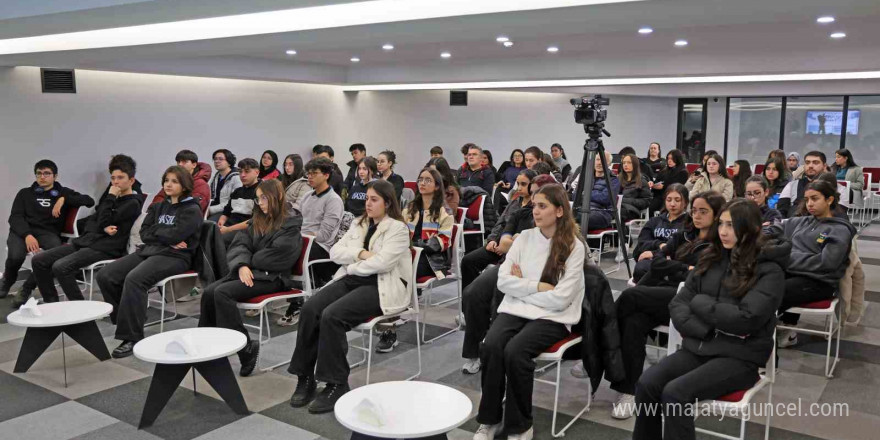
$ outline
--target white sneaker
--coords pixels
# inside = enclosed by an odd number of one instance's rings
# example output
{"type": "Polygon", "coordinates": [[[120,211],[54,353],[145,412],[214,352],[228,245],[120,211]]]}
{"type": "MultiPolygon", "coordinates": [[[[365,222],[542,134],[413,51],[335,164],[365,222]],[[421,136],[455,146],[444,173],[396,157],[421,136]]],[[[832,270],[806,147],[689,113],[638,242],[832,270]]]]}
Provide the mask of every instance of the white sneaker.
{"type": "Polygon", "coordinates": [[[475,359],[470,359],[464,364],[462,368],[462,372],[466,374],[475,374],[479,372],[481,368],[481,362],[479,358],[473,358],[475,359]]]}
{"type": "Polygon", "coordinates": [[[481,424],[474,435],[473,440],[493,440],[497,431],[503,427],[501,423],[494,425],[489,425],[481,424]]]}
{"type": "Polygon", "coordinates": [[[253,310],[246,310],[244,314],[245,316],[250,317],[255,317],[259,315],[260,314],[260,310],[256,309],[251,309],[253,310]]]}
{"type": "Polygon", "coordinates": [[[510,440],[532,440],[534,432],[532,427],[531,426],[528,430],[520,434],[508,435],[507,439],[510,440]]]}
{"type": "Polygon", "coordinates": [[[777,333],[777,344],[778,348],[786,348],[797,344],[797,333],[793,330],[783,330],[777,333]]]}
{"type": "Polygon", "coordinates": [[[635,406],[634,395],[621,393],[616,401],[613,405],[612,417],[616,419],[623,420],[630,418],[633,416],[635,406]]]}
{"type": "Polygon", "coordinates": [[[579,362],[570,369],[570,374],[574,377],[584,379],[589,377],[587,372],[585,369],[583,362],[579,362]]]}
{"type": "Polygon", "coordinates": [[[278,326],[285,327],[293,326],[298,324],[300,316],[300,312],[296,311],[291,315],[286,315],[286,314],[277,320],[276,323],[278,326]]]}

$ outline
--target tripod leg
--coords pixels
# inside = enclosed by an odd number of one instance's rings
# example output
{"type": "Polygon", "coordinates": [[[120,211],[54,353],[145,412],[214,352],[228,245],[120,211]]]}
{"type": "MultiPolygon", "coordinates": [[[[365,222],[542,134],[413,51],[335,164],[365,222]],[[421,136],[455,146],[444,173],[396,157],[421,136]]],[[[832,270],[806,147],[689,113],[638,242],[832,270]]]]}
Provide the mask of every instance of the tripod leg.
{"type": "MultiPolygon", "coordinates": [[[[629,263],[629,258],[627,249],[623,247],[624,227],[623,223],[621,222],[620,213],[617,207],[617,199],[618,195],[613,192],[610,177],[607,171],[604,176],[609,194],[613,204],[612,214],[617,226],[618,240],[618,248],[622,250],[623,254],[623,258],[626,266],[629,277],[632,278],[632,272],[629,263]]],[[[604,153],[604,147],[601,140],[597,140],[598,146],[597,150],[604,169],[608,170],[608,166],[605,154],[604,153]]]]}

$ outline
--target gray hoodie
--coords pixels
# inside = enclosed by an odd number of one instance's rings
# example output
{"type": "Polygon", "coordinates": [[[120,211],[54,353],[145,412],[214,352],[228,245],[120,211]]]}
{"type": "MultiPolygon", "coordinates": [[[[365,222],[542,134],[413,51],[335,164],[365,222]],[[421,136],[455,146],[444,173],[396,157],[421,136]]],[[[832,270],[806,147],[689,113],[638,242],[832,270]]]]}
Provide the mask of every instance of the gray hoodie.
{"type": "Polygon", "coordinates": [[[825,283],[835,285],[844,274],[848,265],[848,258],[853,237],[857,234],[854,226],[845,220],[837,218],[818,218],[811,215],[807,216],[789,218],[768,227],[768,232],[772,235],[782,235],[793,243],[786,273],[812,278],[825,283]]]}

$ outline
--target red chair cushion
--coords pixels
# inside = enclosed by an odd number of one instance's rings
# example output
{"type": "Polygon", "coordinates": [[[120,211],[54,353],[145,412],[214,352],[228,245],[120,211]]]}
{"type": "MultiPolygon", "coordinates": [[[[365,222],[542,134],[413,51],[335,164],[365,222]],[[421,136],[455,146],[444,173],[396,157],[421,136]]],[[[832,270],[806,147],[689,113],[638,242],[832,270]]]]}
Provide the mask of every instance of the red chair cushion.
{"type": "Polygon", "coordinates": [[[570,335],[556,343],[544,351],[544,353],[555,353],[565,344],[581,336],[580,334],[576,333],[571,333],[570,335]]]}
{"type": "Polygon", "coordinates": [[[733,403],[740,402],[744,398],[745,394],[748,390],[739,390],[741,391],[736,391],[728,394],[714,400],[729,402],[733,403]]]}
{"type": "Polygon", "coordinates": [[[824,299],[826,300],[821,300],[809,303],[803,304],[797,307],[807,309],[826,309],[830,307],[833,299],[824,299]]]}
{"type": "Polygon", "coordinates": [[[603,229],[592,230],[588,231],[588,235],[596,235],[604,232],[615,231],[617,230],[614,228],[605,228],[603,229]]]}
{"type": "Polygon", "coordinates": [[[254,304],[258,304],[268,299],[281,296],[302,293],[302,290],[293,289],[292,290],[273,293],[256,296],[243,301],[245,303],[254,304]]]}
{"type": "Polygon", "coordinates": [[[74,234],[75,225],[77,218],[78,210],[82,208],[77,208],[75,209],[71,209],[69,210],[65,219],[65,223],[63,232],[69,234],[74,234]]]}
{"type": "Polygon", "coordinates": [[[293,274],[297,276],[302,276],[304,273],[304,263],[306,262],[307,258],[306,252],[308,251],[310,237],[302,237],[303,242],[302,243],[301,252],[299,257],[295,265],[294,264],[293,274]]]}
{"type": "Polygon", "coordinates": [[[480,209],[482,201],[485,197],[484,195],[481,195],[468,206],[466,213],[466,217],[472,220],[479,221],[481,217],[480,209]]]}

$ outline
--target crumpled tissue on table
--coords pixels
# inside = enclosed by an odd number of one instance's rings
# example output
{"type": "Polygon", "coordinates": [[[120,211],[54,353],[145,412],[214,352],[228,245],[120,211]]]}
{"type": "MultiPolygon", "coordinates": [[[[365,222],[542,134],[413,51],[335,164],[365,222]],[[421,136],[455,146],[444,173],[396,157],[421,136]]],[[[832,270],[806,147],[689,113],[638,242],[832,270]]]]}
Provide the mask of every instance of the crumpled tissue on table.
{"type": "Polygon", "coordinates": [[[43,315],[38,306],[36,298],[31,297],[25,304],[20,307],[20,311],[22,316],[31,317],[39,317],[43,316],[43,315]]]}
{"type": "Polygon", "coordinates": [[[186,333],[177,336],[166,345],[165,352],[174,354],[194,356],[197,355],[197,351],[196,346],[191,337],[188,333],[186,333]]]}
{"type": "Polygon", "coordinates": [[[376,427],[381,427],[387,424],[387,420],[383,409],[378,403],[374,402],[367,398],[365,398],[353,408],[354,413],[359,421],[363,422],[376,427]]]}

